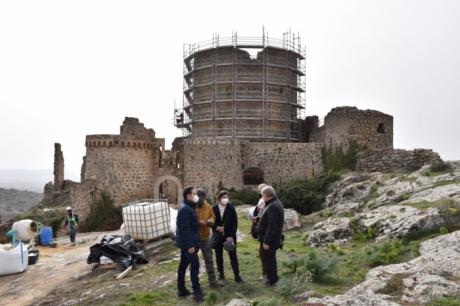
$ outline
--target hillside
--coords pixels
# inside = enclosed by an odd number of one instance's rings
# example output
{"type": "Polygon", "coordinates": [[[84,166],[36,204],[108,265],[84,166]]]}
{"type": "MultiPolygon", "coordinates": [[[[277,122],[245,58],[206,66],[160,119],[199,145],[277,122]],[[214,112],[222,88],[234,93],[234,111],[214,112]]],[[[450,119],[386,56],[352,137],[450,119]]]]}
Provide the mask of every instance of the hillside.
{"type": "MultiPolygon", "coordinates": [[[[285,247],[278,252],[278,265],[281,279],[275,287],[267,289],[260,279],[261,273],[258,252],[259,243],[249,235],[251,224],[247,217],[249,206],[238,206],[239,221],[238,256],[244,284],[237,284],[232,280],[228,257],[224,256],[225,266],[228,276],[223,288],[208,289],[202,258],[201,278],[207,305],[308,305],[312,306],[345,305],[415,305],[444,306],[460,304],[460,164],[456,162],[441,170],[428,166],[414,172],[385,174],[381,173],[344,173],[330,188],[322,209],[311,214],[300,216],[301,226],[295,212],[286,215],[285,247]]],[[[34,284],[36,293],[32,298],[40,305],[187,305],[192,303],[190,299],[178,299],[176,293],[176,277],[179,253],[171,240],[154,250],[147,265],[140,266],[121,281],[114,280],[118,270],[109,267],[93,270],[92,266],[85,264],[84,260],[92,240],[81,234],[80,247],[74,250],[64,244],[66,255],[58,258],[68,262],[66,273],[43,266],[48,278],[54,279],[55,275],[64,275],[73,281],[60,284],[34,284]]],[[[28,289],[13,290],[16,276],[12,276],[0,289],[7,299],[15,299],[28,289]]],[[[28,272],[39,271],[37,265],[28,272]]],[[[63,239],[61,243],[69,243],[63,239]]]]}
{"type": "Polygon", "coordinates": [[[14,189],[10,189],[0,188],[0,224],[12,218],[16,215],[24,212],[35,205],[39,203],[43,197],[44,194],[30,191],[23,191],[14,189]]]}

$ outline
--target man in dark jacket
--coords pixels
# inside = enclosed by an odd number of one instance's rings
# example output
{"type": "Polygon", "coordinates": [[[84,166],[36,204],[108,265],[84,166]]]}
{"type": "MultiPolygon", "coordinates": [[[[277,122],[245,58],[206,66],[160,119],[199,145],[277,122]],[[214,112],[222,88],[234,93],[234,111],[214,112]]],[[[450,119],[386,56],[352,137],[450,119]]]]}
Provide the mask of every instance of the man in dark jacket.
{"type": "Polygon", "coordinates": [[[270,186],[266,186],[261,191],[263,200],[265,201],[265,207],[258,226],[258,236],[260,243],[260,257],[263,265],[262,269],[267,275],[268,280],[266,285],[274,285],[278,281],[276,253],[277,249],[281,247],[282,241],[282,232],[284,224],[284,208],[280,200],[277,198],[275,190],[270,186]]]}
{"type": "Polygon", "coordinates": [[[184,188],[183,195],[184,200],[178,212],[176,223],[176,235],[175,244],[181,251],[180,264],[179,262],[177,281],[179,297],[184,297],[191,294],[185,286],[185,276],[187,268],[190,264],[190,274],[194,298],[195,301],[200,302],[204,300],[199,281],[199,261],[198,254],[200,243],[200,227],[195,210],[195,206],[199,199],[193,186],[184,188]]]}
{"type": "Polygon", "coordinates": [[[214,244],[217,267],[219,274],[219,279],[225,280],[223,257],[224,244],[230,247],[228,251],[234,276],[237,283],[243,282],[243,280],[240,276],[239,266],[236,249],[236,237],[238,225],[238,220],[236,210],[229,202],[229,193],[224,190],[219,192],[218,197],[218,203],[213,206],[213,210],[216,220],[213,226],[213,235],[217,236],[214,244]]]}

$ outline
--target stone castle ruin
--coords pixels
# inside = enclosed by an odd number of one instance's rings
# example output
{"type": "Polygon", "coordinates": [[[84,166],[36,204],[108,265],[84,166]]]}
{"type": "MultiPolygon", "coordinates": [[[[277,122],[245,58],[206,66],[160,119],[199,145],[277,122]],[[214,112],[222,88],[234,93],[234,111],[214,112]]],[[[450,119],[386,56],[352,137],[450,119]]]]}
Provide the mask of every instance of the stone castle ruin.
{"type": "Polygon", "coordinates": [[[203,187],[211,194],[216,194],[219,185],[238,190],[247,188],[252,189],[260,183],[277,184],[297,178],[310,177],[323,172],[322,149],[347,148],[351,140],[356,141],[364,150],[358,154],[357,171],[396,171],[404,169],[415,169],[440,158],[438,154],[424,149],[410,151],[393,149],[393,117],[375,110],[360,110],[354,107],[338,107],[331,110],[321,126],[318,116],[305,116],[305,48],[301,46],[299,37],[287,33],[280,39],[239,37],[235,34],[226,40],[216,36],[210,41],[195,45],[189,45],[184,52],[184,95],[183,106],[175,111],[175,125],[183,130],[183,136],[175,139],[170,150],[165,150],[165,139],[156,137],[155,131],[147,128],[136,118],[126,117],[118,135],[88,135],[85,142],[86,150],[81,171],[81,182],[64,180],[64,160],[60,145],[55,144],[54,182],[46,184],[44,204],[65,203],[74,207],[83,217],[88,214],[90,201],[101,191],[108,192],[117,205],[135,200],[150,198],[167,198],[172,204],[180,201],[183,186],[190,185],[203,187]]]}

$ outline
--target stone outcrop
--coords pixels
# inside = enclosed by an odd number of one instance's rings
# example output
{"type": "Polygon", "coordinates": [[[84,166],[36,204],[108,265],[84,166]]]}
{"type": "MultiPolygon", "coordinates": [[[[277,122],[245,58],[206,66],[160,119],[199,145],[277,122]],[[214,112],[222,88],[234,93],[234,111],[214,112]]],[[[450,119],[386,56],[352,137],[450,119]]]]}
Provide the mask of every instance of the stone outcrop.
{"type": "Polygon", "coordinates": [[[430,208],[424,211],[410,206],[394,205],[387,205],[385,206],[381,206],[368,212],[361,214],[357,217],[359,225],[366,230],[372,228],[376,236],[376,241],[397,238],[402,238],[413,232],[427,232],[438,228],[443,225],[444,221],[438,209],[436,208],[430,208]]]}
{"type": "Polygon", "coordinates": [[[344,294],[336,296],[319,298],[309,298],[306,305],[312,304],[341,306],[342,305],[399,305],[403,303],[413,305],[424,305],[435,299],[447,296],[455,296],[460,294],[460,230],[452,233],[422,242],[420,249],[420,256],[406,263],[378,267],[369,271],[364,282],[354,287],[344,294]]]}
{"type": "Polygon", "coordinates": [[[329,243],[342,244],[349,240],[353,233],[349,218],[341,218],[331,217],[325,221],[317,223],[314,227],[314,229],[309,235],[307,242],[310,246],[317,247],[325,246],[329,244],[329,243]]]}
{"type": "Polygon", "coordinates": [[[294,209],[285,209],[284,212],[284,230],[289,230],[299,228],[301,227],[301,223],[299,215],[294,209]]]}

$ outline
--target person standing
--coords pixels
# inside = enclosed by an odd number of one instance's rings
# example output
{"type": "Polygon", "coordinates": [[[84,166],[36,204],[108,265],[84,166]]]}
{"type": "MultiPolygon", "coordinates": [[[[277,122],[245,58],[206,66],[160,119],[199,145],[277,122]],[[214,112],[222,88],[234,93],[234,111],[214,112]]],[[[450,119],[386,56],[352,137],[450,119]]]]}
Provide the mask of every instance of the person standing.
{"type": "Polygon", "coordinates": [[[196,212],[200,226],[200,244],[201,252],[205,263],[206,271],[208,276],[209,288],[215,288],[223,286],[218,283],[217,284],[212,254],[212,248],[209,241],[211,229],[215,222],[215,216],[211,205],[207,201],[207,195],[204,189],[198,189],[197,194],[199,198],[198,204],[196,208],[196,212]]]}
{"type": "Polygon", "coordinates": [[[199,262],[198,253],[200,245],[200,227],[195,210],[196,203],[198,203],[199,199],[196,193],[196,189],[192,186],[187,186],[183,192],[183,202],[179,209],[176,221],[176,235],[175,244],[181,251],[180,261],[177,274],[177,279],[178,297],[185,297],[191,294],[185,285],[185,276],[188,266],[190,266],[190,276],[192,284],[193,293],[193,297],[196,302],[203,302],[204,300],[203,295],[199,281],[199,262]]]}
{"type": "Polygon", "coordinates": [[[78,214],[74,213],[73,212],[71,207],[67,207],[66,210],[66,217],[64,221],[64,225],[63,226],[64,230],[68,228],[68,232],[72,246],[76,246],[76,238],[77,230],[79,229],[80,225],[79,226],[80,220],[78,214]]]}
{"type": "Polygon", "coordinates": [[[235,280],[238,284],[244,282],[240,275],[238,259],[237,258],[236,243],[237,237],[236,237],[238,225],[238,219],[236,209],[229,202],[229,195],[228,191],[223,190],[218,193],[218,202],[212,207],[216,218],[216,221],[213,227],[214,235],[216,235],[216,239],[214,244],[217,267],[219,274],[219,279],[225,280],[223,260],[223,250],[225,246],[230,258],[232,270],[233,270],[235,280]]]}
{"type": "Polygon", "coordinates": [[[260,242],[260,251],[259,251],[262,264],[262,272],[266,274],[267,278],[266,285],[275,285],[279,279],[277,271],[277,262],[276,255],[277,249],[282,246],[282,232],[284,224],[284,208],[281,202],[277,197],[276,193],[273,187],[269,186],[264,186],[261,191],[262,197],[265,203],[265,207],[259,222],[258,229],[258,238],[260,242]]]}

